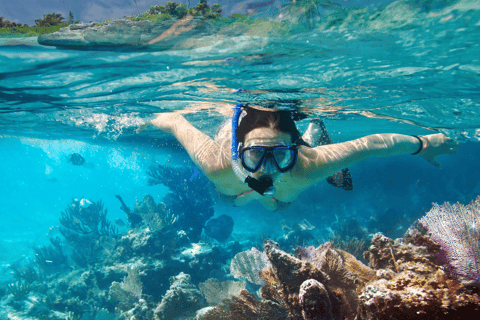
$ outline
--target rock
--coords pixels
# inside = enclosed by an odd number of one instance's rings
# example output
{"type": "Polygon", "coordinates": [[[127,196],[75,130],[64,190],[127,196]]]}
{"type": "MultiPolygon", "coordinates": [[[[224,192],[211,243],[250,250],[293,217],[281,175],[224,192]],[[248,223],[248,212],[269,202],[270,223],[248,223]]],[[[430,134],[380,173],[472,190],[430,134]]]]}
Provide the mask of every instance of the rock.
{"type": "Polygon", "coordinates": [[[94,27],[95,25],[95,23],[82,23],[84,22],[77,24],[73,24],[68,27],[70,31],[71,30],[78,30],[85,29],[89,27],[94,27]]]}
{"type": "Polygon", "coordinates": [[[52,34],[40,35],[37,42],[42,45],[79,49],[91,49],[104,50],[119,49],[123,50],[148,49],[155,50],[184,49],[210,45],[221,39],[225,39],[226,35],[220,36],[218,32],[221,27],[210,22],[202,17],[191,17],[179,20],[173,19],[162,21],[149,21],[147,20],[135,21],[128,19],[121,19],[100,23],[84,23],[71,25],[52,34]],[[199,39],[208,36],[207,41],[199,39]]]}

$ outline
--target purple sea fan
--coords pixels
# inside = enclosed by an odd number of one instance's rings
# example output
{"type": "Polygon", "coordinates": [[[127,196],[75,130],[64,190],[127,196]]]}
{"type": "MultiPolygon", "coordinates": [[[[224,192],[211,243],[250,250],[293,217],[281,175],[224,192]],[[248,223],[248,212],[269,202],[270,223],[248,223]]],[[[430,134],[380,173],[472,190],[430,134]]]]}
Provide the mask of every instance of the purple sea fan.
{"type": "Polygon", "coordinates": [[[451,205],[447,202],[440,206],[434,203],[432,208],[420,221],[429,232],[431,234],[432,240],[441,245],[447,256],[449,264],[458,274],[480,283],[480,195],[466,207],[459,203],[451,205]]]}

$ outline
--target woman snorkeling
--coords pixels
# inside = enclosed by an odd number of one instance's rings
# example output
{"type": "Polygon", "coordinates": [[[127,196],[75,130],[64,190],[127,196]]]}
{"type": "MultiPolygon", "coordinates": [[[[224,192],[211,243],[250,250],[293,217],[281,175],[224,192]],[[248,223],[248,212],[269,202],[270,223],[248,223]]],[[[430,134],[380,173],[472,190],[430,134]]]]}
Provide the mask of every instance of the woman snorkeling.
{"type": "Polygon", "coordinates": [[[231,201],[234,206],[240,206],[257,199],[266,208],[272,211],[286,207],[297,198],[300,193],[325,178],[331,184],[348,190],[352,189],[351,178],[347,167],[366,158],[390,156],[404,154],[418,154],[434,165],[441,166],[434,158],[443,154],[455,154],[458,143],[442,134],[436,134],[421,136],[411,136],[399,134],[378,134],[366,136],[355,140],[333,144],[321,120],[312,120],[303,137],[296,127],[291,111],[273,111],[240,104],[234,108],[234,115],[230,123],[221,126],[214,140],[193,126],[179,113],[161,113],[153,120],[147,122],[136,131],[138,132],[150,125],[174,135],[186,150],[193,161],[214,184],[222,198],[231,201]]]}

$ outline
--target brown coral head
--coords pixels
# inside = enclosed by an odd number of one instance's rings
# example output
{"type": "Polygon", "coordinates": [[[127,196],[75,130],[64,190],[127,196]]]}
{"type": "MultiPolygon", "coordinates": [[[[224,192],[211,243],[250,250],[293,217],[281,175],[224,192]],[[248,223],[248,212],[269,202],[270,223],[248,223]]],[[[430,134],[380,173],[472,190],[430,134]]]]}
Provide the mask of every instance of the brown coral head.
{"type": "Polygon", "coordinates": [[[302,308],[302,315],[305,320],[333,320],[332,310],[332,306],[330,300],[329,295],[324,285],[318,281],[313,279],[305,280],[300,287],[299,298],[299,302],[302,308]]]}

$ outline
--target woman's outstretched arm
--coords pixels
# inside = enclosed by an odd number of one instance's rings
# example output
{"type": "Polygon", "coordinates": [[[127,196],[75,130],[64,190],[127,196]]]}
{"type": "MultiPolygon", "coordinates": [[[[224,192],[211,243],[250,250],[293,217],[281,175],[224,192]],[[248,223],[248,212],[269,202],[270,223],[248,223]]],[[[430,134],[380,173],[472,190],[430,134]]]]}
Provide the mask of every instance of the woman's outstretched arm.
{"type": "Polygon", "coordinates": [[[154,120],[148,121],[137,129],[137,133],[141,131],[150,125],[152,125],[163,131],[173,134],[178,141],[185,149],[193,161],[205,174],[211,180],[215,182],[215,180],[221,178],[223,171],[227,171],[230,164],[228,161],[228,152],[226,157],[224,153],[229,151],[225,150],[225,146],[220,144],[190,124],[181,114],[169,112],[156,114],[157,116],[154,120]]]}
{"type": "Polygon", "coordinates": [[[422,145],[417,137],[398,134],[374,134],[358,139],[341,143],[321,146],[314,148],[305,150],[300,157],[299,174],[306,177],[306,183],[310,185],[315,183],[355,163],[367,158],[374,157],[382,157],[405,154],[412,154],[418,151],[420,155],[435,166],[441,166],[435,159],[438,156],[444,154],[455,154],[459,143],[449,138],[442,134],[435,134],[418,137],[422,140],[422,145]]]}

